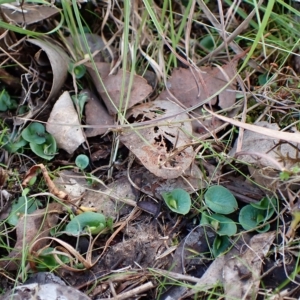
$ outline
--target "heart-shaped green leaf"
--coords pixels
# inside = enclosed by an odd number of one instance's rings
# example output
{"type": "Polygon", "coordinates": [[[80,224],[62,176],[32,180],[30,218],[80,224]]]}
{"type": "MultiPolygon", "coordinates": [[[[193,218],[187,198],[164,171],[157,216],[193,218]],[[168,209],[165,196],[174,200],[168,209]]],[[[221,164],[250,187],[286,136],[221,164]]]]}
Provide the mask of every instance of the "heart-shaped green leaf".
{"type": "Polygon", "coordinates": [[[237,201],[233,195],[229,190],[224,187],[219,185],[214,185],[216,186],[211,186],[206,192],[204,196],[206,204],[211,210],[217,213],[224,214],[229,214],[235,211],[238,207],[237,201]]]}
{"type": "Polygon", "coordinates": [[[216,236],[215,240],[214,240],[212,252],[213,252],[214,257],[217,257],[223,253],[227,251],[230,246],[230,242],[228,236],[216,236]]]}
{"type": "Polygon", "coordinates": [[[241,210],[239,216],[239,221],[242,226],[245,230],[251,230],[255,229],[260,232],[264,232],[268,230],[270,226],[267,226],[270,224],[265,224],[267,225],[261,228],[257,229],[256,228],[256,227],[262,224],[266,221],[266,217],[268,217],[267,212],[266,210],[259,209],[254,207],[250,205],[245,205],[241,210]]]}
{"type": "Polygon", "coordinates": [[[45,142],[42,144],[40,144],[30,143],[30,147],[33,152],[40,157],[46,159],[46,160],[50,160],[55,156],[57,149],[57,145],[55,140],[53,136],[48,133],[46,133],[45,136],[45,142]]]}
{"type": "MultiPolygon", "coordinates": [[[[237,231],[237,227],[234,221],[222,215],[218,214],[214,214],[210,216],[204,213],[203,212],[202,217],[202,219],[205,214],[204,220],[206,220],[203,222],[208,222],[220,236],[226,235],[229,236],[235,235],[237,231]]],[[[203,224],[202,220],[201,219],[201,224],[203,224]]]]}
{"type": "Polygon", "coordinates": [[[187,214],[190,210],[191,206],[191,200],[190,196],[185,190],[181,189],[174,189],[173,191],[169,192],[162,193],[162,196],[166,204],[169,208],[171,210],[179,214],[183,214],[183,215],[187,214]]]}

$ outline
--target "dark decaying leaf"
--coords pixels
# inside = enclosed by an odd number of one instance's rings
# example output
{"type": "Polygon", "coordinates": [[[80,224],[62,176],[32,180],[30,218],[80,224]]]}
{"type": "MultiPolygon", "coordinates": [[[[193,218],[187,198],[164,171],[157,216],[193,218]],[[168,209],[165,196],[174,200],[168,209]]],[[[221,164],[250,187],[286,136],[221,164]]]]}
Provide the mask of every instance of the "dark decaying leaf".
{"type": "Polygon", "coordinates": [[[144,167],[142,166],[138,166],[130,170],[130,174],[131,178],[139,188],[143,192],[151,196],[161,200],[163,199],[161,195],[164,192],[170,192],[175,189],[179,188],[183,189],[189,193],[193,193],[201,189],[206,188],[206,183],[200,170],[197,165],[193,164],[180,176],[181,177],[166,179],[156,176],[144,167]]]}

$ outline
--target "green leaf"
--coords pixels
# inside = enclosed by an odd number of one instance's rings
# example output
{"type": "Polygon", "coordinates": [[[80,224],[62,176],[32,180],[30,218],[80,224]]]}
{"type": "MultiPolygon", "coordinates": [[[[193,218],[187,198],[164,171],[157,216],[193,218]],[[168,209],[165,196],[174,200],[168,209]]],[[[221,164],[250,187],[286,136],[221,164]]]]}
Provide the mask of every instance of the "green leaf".
{"type": "Polygon", "coordinates": [[[218,224],[218,227],[216,228],[213,226],[218,235],[223,236],[225,235],[230,236],[234,235],[237,231],[237,227],[234,221],[222,215],[216,214],[214,214],[210,216],[206,216],[209,221],[209,222],[212,226],[214,224],[218,224]]]}
{"type": "Polygon", "coordinates": [[[57,149],[57,145],[55,140],[53,136],[48,133],[46,133],[45,136],[45,142],[42,144],[40,144],[30,143],[30,147],[33,152],[40,157],[45,159],[47,160],[51,160],[55,156],[57,149]]]}
{"type": "Polygon", "coordinates": [[[70,74],[74,73],[76,79],[79,79],[83,77],[86,73],[86,67],[83,65],[81,65],[75,66],[74,63],[70,63],[69,62],[68,71],[70,74]]]}
{"type": "Polygon", "coordinates": [[[23,130],[21,134],[24,140],[29,141],[27,142],[37,144],[41,144],[45,143],[46,140],[45,135],[45,127],[41,123],[33,122],[23,130]]]}
{"type": "Polygon", "coordinates": [[[173,191],[169,192],[162,193],[162,196],[166,204],[169,208],[171,210],[176,213],[185,215],[186,214],[190,211],[191,205],[191,200],[190,196],[185,190],[181,189],[174,189],[173,191]]]}
{"type": "Polygon", "coordinates": [[[89,159],[86,155],[82,154],[81,154],[76,157],[75,162],[76,165],[79,169],[84,170],[89,164],[89,159]]]}
{"type": "Polygon", "coordinates": [[[4,149],[10,153],[14,153],[19,152],[19,150],[23,148],[28,142],[21,137],[21,136],[17,139],[15,140],[12,135],[10,137],[6,136],[3,137],[3,142],[5,143],[3,146],[4,149]]]}
{"type": "Polygon", "coordinates": [[[215,240],[214,240],[212,252],[213,252],[214,257],[217,257],[228,250],[230,246],[230,242],[228,236],[216,236],[215,240]]]}
{"type": "Polygon", "coordinates": [[[91,212],[85,212],[76,216],[68,223],[63,232],[69,235],[77,236],[85,234],[97,234],[103,230],[106,226],[106,219],[104,215],[99,213],[91,212]]]}
{"type": "Polygon", "coordinates": [[[0,94],[0,111],[4,111],[8,110],[11,105],[10,95],[5,91],[7,90],[2,90],[0,94]]]}
{"type": "Polygon", "coordinates": [[[251,203],[250,205],[258,209],[265,210],[264,219],[265,221],[271,218],[275,211],[275,209],[277,206],[277,200],[275,197],[267,198],[269,197],[264,197],[262,200],[257,203],[251,203]]]}
{"type": "Polygon", "coordinates": [[[206,36],[200,40],[199,44],[204,48],[206,48],[208,50],[212,51],[216,46],[215,40],[214,40],[213,36],[209,35],[206,36]]]}
{"type": "MultiPolygon", "coordinates": [[[[54,251],[55,253],[55,249],[51,247],[49,247],[44,249],[43,249],[41,253],[39,255],[36,261],[36,266],[39,271],[44,271],[53,270],[59,267],[60,265],[60,263],[56,261],[55,257],[53,253],[54,251]]],[[[62,262],[67,263],[70,261],[68,257],[64,255],[58,255],[59,258],[62,262]]]]}
{"type": "Polygon", "coordinates": [[[219,185],[214,185],[216,186],[211,186],[206,192],[204,196],[206,204],[211,210],[217,213],[224,214],[229,214],[235,211],[238,207],[237,201],[233,195],[229,190],[224,187],[219,185]]]}
{"type": "MultiPolygon", "coordinates": [[[[267,211],[265,210],[259,209],[254,207],[250,205],[247,205],[241,209],[239,216],[239,221],[242,226],[245,230],[252,230],[266,221],[267,211]]],[[[261,232],[265,232],[265,231],[264,227],[263,229],[257,229],[257,231],[261,232]]],[[[269,226],[265,225],[267,226],[266,228],[269,226]]]]}
{"type": "Polygon", "coordinates": [[[10,214],[7,219],[7,221],[10,225],[15,226],[16,226],[21,216],[26,213],[29,214],[35,211],[41,204],[40,202],[35,200],[34,198],[29,198],[21,196],[16,200],[15,200],[12,206],[10,214]],[[26,209],[26,200],[27,202],[27,212],[26,209]]]}

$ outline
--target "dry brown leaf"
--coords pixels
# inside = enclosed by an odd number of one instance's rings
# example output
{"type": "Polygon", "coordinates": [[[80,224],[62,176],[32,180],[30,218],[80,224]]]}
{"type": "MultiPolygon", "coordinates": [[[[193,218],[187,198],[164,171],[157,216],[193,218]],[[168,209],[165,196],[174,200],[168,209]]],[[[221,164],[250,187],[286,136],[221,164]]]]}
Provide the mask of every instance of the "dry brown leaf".
{"type": "Polygon", "coordinates": [[[49,18],[59,13],[59,9],[57,8],[53,5],[37,5],[32,3],[24,2],[22,5],[22,9],[19,7],[9,9],[8,7],[1,6],[1,10],[9,21],[15,24],[24,24],[24,20],[27,26],[41,21],[44,21],[49,18]],[[23,11],[24,13],[21,12],[23,11]]]}
{"type": "Polygon", "coordinates": [[[49,133],[52,134],[56,141],[59,148],[61,148],[71,154],[85,141],[78,115],[74,107],[73,102],[68,91],[65,91],[59,98],[54,105],[46,125],[46,128],[49,133]]]}
{"type": "Polygon", "coordinates": [[[86,93],[88,96],[88,101],[85,106],[85,110],[86,124],[89,125],[95,125],[95,127],[88,128],[84,131],[87,137],[92,137],[106,133],[108,129],[107,126],[109,125],[113,125],[114,123],[114,118],[110,115],[108,113],[106,109],[95,94],[88,90],[84,90],[80,93],[86,93]]]}
{"type": "MultiPolygon", "coordinates": [[[[218,92],[218,104],[217,102],[217,96],[212,98],[209,103],[212,105],[216,104],[223,109],[225,108],[229,108],[235,103],[236,97],[235,93],[229,90],[236,90],[236,80],[233,81],[225,90],[221,91],[228,82],[233,78],[236,73],[236,64],[228,64],[217,67],[201,67],[199,73],[195,70],[180,68],[174,70],[171,77],[168,81],[168,88],[173,95],[187,108],[194,106],[205,100],[218,92]]],[[[167,90],[164,90],[159,97],[161,99],[173,99],[167,90]]]]}
{"type": "Polygon", "coordinates": [[[95,86],[99,94],[102,98],[108,110],[111,115],[115,115],[120,107],[122,111],[125,107],[130,108],[136,104],[141,102],[152,92],[152,88],[142,76],[134,75],[132,87],[130,92],[129,103],[126,104],[126,99],[129,92],[128,89],[130,77],[130,72],[126,72],[126,79],[123,78],[123,69],[119,70],[117,74],[108,75],[108,64],[100,63],[96,63],[98,71],[101,76],[105,89],[99,81],[96,73],[93,69],[90,64],[86,64],[88,70],[91,76],[95,86]],[[121,95],[122,85],[124,85],[124,92],[123,99],[120,99],[121,95]],[[110,97],[110,99],[107,95],[106,90],[110,97]]]}
{"type": "Polygon", "coordinates": [[[147,103],[136,106],[129,111],[126,116],[131,123],[136,123],[154,119],[153,126],[136,130],[126,131],[119,138],[125,145],[132,152],[148,170],[157,176],[168,179],[172,178],[176,178],[183,174],[184,171],[189,168],[194,158],[194,152],[192,146],[189,146],[190,138],[186,135],[192,133],[192,127],[190,122],[185,122],[188,118],[187,114],[183,113],[183,109],[170,101],[162,100],[156,100],[153,102],[147,103]],[[156,126],[160,118],[167,118],[163,121],[170,124],[167,126],[156,126]]]}

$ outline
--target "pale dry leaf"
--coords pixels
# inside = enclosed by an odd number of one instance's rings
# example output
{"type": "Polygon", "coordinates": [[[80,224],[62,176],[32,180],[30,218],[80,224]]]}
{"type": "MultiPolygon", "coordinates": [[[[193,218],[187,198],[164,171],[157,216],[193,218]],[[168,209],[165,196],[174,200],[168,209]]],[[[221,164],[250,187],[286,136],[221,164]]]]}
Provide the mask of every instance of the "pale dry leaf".
{"type": "Polygon", "coordinates": [[[10,299],[18,300],[22,299],[23,300],[33,300],[37,299],[42,300],[56,300],[60,299],[69,300],[90,300],[90,298],[83,293],[76,289],[70,286],[61,285],[56,283],[46,283],[44,284],[34,283],[18,286],[13,289],[2,296],[0,300],[12,300],[10,299]]]}
{"type": "MultiPolygon", "coordinates": [[[[237,140],[235,143],[234,147],[229,153],[230,156],[238,155],[238,158],[250,164],[262,167],[269,167],[280,171],[284,168],[288,169],[294,165],[296,160],[300,159],[299,154],[299,148],[297,144],[284,142],[272,137],[263,134],[264,129],[270,129],[279,132],[279,126],[275,123],[269,123],[265,121],[261,121],[254,124],[261,127],[261,131],[260,133],[248,130],[245,131],[243,136],[241,152],[236,152],[237,140]],[[249,154],[237,155],[243,153],[246,152],[249,154]]],[[[299,135],[300,139],[300,133],[294,133],[299,135]]]]}
{"type": "Polygon", "coordinates": [[[54,105],[47,122],[46,128],[49,133],[52,134],[56,141],[59,148],[63,149],[71,155],[85,140],[77,113],[72,100],[68,91],[65,91],[59,98],[54,105]]]}
{"type": "Polygon", "coordinates": [[[223,270],[223,282],[225,291],[226,299],[249,299],[256,298],[259,289],[261,272],[263,261],[269,251],[269,249],[274,240],[276,234],[274,231],[255,235],[256,236],[252,237],[246,251],[241,254],[226,260],[223,270]]]}
{"type": "Polygon", "coordinates": [[[206,108],[207,111],[214,116],[218,118],[235,126],[243,128],[252,131],[256,132],[260,134],[266,135],[275,139],[278,139],[290,142],[300,143],[300,137],[299,133],[295,133],[279,131],[267,128],[263,128],[260,126],[244,123],[234,119],[223,116],[213,112],[206,108]]]}
{"type": "Polygon", "coordinates": [[[159,177],[168,179],[172,178],[176,178],[183,174],[190,166],[194,158],[194,152],[193,147],[189,145],[191,141],[188,135],[193,131],[190,122],[186,122],[188,117],[181,107],[169,101],[163,100],[156,100],[149,103],[141,104],[132,108],[126,116],[130,123],[136,123],[151,120],[153,120],[153,126],[135,130],[133,129],[125,131],[119,138],[125,145],[139,160],[149,171],[159,177]],[[164,122],[170,125],[164,126],[158,126],[159,118],[164,118],[164,122]]]}
{"type": "MultiPolygon", "coordinates": [[[[236,151],[238,141],[236,141],[234,147],[229,153],[230,156],[234,156],[238,159],[250,164],[248,167],[250,173],[255,182],[261,185],[275,188],[278,182],[273,180],[273,178],[278,178],[278,171],[288,170],[294,166],[297,161],[300,161],[299,150],[299,144],[282,141],[273,137],[262,134],[266,129],[276,131],[279,133],[279,126],[275,123],[269,123],[265,121],[261,121],[254,124],[261,127],[261,131],[260,133],[248,130],[245,130],[243,137],[241,151],[237,152],[236,151]]],[[[293,134],[298,134],[300,138],[298,131],[293,134]]]]}
{"type": "Polygon", "coordinates": [[[103,105],[99,98],[93,93],[89,90],[84,90],[79,94],[83,93],[87,94],[88,98],[88,100],[85,106],[85,110],[86,124],[91,126],[91,128],[87,128],[85,131],[86,136],[88,137],[92,137],[96,136],[101,135],[107,132],[108,128],[107,126],[115,124],[114,123],[114,118],[110,115],[108,114],[107,110],[103,105]],[[92,126],[94,125],[95,127],[92,126]]]}
{"type": "MultiPolygon", "coordinates": [[[[167,83],[169,91],[179,100],[184,107],[188,108],[196,105],[207,99],[213,95],[218,93],[218,99],[216,95],[208,102],[212,105],[219,104],[217,105],[223,109],[232,107],[235,102],[236,98],[235,92],[236,88],[236,80],[233,81],[229,86],[222,90],[229,81],[233,78],[236,73],[236,64],[232,63],[218,67],[201,67],[199,71],[183,68],[175,69],[167,83]]],[[[167,90],[165,90],[159,95],[160,99],[173,99],[167,90]]]]}
{"type": "MultiPolygon", "coordinates": [[[[49,60],[52,69],[53,79],[51,89],[49,94],[46,100],[37,100],[37,101],[30,110],[30,111],[23,115],[22,114],[22,119],[17,117],[14,123],[15,125],[19,125],[23,124],[25,119],[31,119],[47,105],[49,101],[55,97],[61,89],[67,77],[68,72],[68,68],[69,58],[66,54],[63,49],[57,46],[50,38],[44,40],[28,39],[26,41],[41,48],[46,55],[49,60]]],[[[40,50],[38,52],[40,55],[40,50]]]]}
{"type": "Polygon", "coordinates": [[[143,77],[134,74],[133,83],[130,92],[128,89],[130,77],[130,72],[126,71],[126,75],[124,79],[122,68],[115,74],[107,75],[107,66],[102,63],[96,63],[98,71],[101,76],[105,89],[99,81],[96,73],[92,67],[87,64],[89,72],[92,78],[94,84],[99,94],[102,98],[108,110],[109,114],[114,115],[118,112],[118,109],[123,110],[126,108],[130,108],[136,104],[140,103],[152,92],[152,88],[143,77]],[[121,99],[122,84],[124,87],[124,91],[123,98],[121,99]],[[128,93],[130,93],[129,101],[127,104],[126,100],[128,93]]]}

